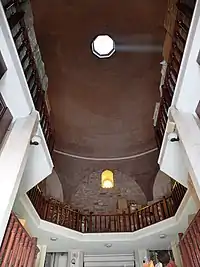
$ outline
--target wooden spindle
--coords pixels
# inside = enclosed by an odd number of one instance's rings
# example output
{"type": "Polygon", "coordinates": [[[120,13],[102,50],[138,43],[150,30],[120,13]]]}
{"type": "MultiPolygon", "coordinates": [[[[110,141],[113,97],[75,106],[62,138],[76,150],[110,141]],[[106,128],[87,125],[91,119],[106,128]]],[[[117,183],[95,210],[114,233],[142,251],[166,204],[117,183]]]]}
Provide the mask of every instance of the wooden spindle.
{"type": "Polygon", "coordinates": [[[136,230],[139,230],[141,228],[140,225],[139,212],[138,210],[137,213],[136,211],[134,218],[135,216],[135,225],[136,227],[135,226],[136,230]]]}
{"type": "Polygon", "coordinates": [[[192,249],[195,251],[196,261],[197,259],[198,266],[200,266],[200,251],[197,239],[197,233],[196,235],[195,230],[193,226],[194,226],[194,221],[189,227],[190,240],[192,249]]]}
{"type": "Polygon", "coordinates": [[[15,238],[18,228],[18,224],[19,226],[18,222],[15,221],[13,228],[12,228],[10,237],[8,241],[7,247],[5,253],[5,255],[3,259],[1,267],[6,267],[7,263],[8,265],[8,260],[10,256],[11,250],[12,252],[12,247],[14,243],[15,238]]]}
{"type": "MultiPolygon", "coordinates": [[[[25,240],[26,236],[26,232],[24,231],[23,230],[21,237],[19,241],[19,246],[18,251],[17,253],[15,262],[14,267],[18,267],[19,265],[19,263],[21,259],[22,255],[23,247],[25,240]]],[[[13,266],[12,264],[10,267],[13,266]]]]}
{"type": "Polygon", "coordinates": [[[116,215],[114,215],[113,218],[114,233],[115,232],[117,232],[117,228],[116,215]]]}
{"type": "Polygon", "coordinates": [[[97,219],[97,215],[94,215],[94,231],[97,232],[98,232],[97,219]]]}
{"type": "Polygon", "coordinates": [[[130,232],[134,231],[132,229],[132,219],[131,221],[132,218],[130,210],[130,207],[128,210],[128,224],[129,228],[128,226],[129,232],[130,232]]]}
{"type": "Polygon", "coordinates": [[[190,260],[191,267],[196,267],[194,261],[193,260],[193,256],[189,246],[189,244],[186,236],[185,238],[184,236],[183,243],[186,249],[189,256],[190,260]]]}
{"type": "MultiPolygon", "coordinates": [[[[20,248],[20,241],[22,237],[21,235],[23,234],[23,230],[21,226],[19,226],[18,230],[17,230],[14,242],[12,249],[12,253],[9,261],[11,266],[15,266],[14,265],[17,259],[18,252],[20,248]]],[[[24,238],[26,237],[24,236],[23,236],[24,238]]]]}
{"type": "Polygon", "coordinates": [[[170,217],[169,211],[166,199],[167,198],[163,197],[163,209],[164,213],[163,211],[164,215],[165,220],[166,219],[170,217]]]}
{"type": "Polygon", "coordinates": [[[100,232],[102,232],[102,216],[100,214],[99,218],[100,216],[100,232]]]}
{"type": "Polygon", "coordinates": [[[12,230],[14,226],[15,218],[13,214],[11,213],[10,219],[9,220],[7,229],[4,237],[3,240],[0,250],[0,260],[5,252],[7,245],[8,244],[11,233],[12,230]]]}
{"type": "Polygon", "coordinates": [[[183,267],[190,267],[191,265],[191,263],[188,252],[182,239],[183,239],[183,234],[181,233],[179,233],[180,245],[180,250],[182,258],[183,267]]]}
{"type": "Polygon", "coordinates": [[[84,233],[85,233],[89,232],[87,230],[87,223],[86,214],[84,217],[84,233]]]}
{"type": "Polygon", "coordinates": [[[126,215],[124,211],[123,212],[122,216],[123,222],[123,231],[126,232],[127,230],[126,219],[126,215]]]}
{"type": "Polygon", "coordinates": [[[35,259],[35,255],[36,247],[37,239],[36,238],[32,238],[32,243],[31,250],[29,256],[28,262],[27,263],[27,267],[33,267],[33,264],[35,259]]]}
{"type": "Polygon", "coordinates": [[[19,265],[20,266],[26,266],[24,265],[26,254],[26,252],[28,248],[28,244],[30,239],[29,236],[26,236],[25,241],[23,246],[21,259],[19,265]]]}
{"type": "Polygon", "coordinates": [[[92,216],[93,212],[90,212],[89,221],[89,232],[92,233],[92,220],[93,214],[92,216]]]}

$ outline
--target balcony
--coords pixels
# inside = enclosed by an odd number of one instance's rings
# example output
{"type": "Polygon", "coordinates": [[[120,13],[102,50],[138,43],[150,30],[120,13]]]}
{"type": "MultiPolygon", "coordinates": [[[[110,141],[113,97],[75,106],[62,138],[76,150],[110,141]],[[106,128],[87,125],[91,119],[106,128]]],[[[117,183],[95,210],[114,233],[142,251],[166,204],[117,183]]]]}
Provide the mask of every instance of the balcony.
{"type": "Polygon", "coordinates": [[[68,204],[60,202],[52,198],[45,197],[39,187],[37,186],[28,192],[28,196],[36,210],[41,219],[82,233],[97,233],[120,232],[133,232],[144,228],[169,218],[175,215],[184,196],[186,192],[186,188],[181,185],[176,183],[173,188],[171,195],[153,204],[135,212],[132,212],[120,214],[84,214],[77,210],[72,209],[68,204]]]}

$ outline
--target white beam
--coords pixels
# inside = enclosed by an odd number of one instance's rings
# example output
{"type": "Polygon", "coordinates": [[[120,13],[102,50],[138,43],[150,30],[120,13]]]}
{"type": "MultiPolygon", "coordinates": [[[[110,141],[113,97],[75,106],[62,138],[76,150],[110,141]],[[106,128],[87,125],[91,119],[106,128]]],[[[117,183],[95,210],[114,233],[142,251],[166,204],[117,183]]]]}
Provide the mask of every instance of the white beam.
{"type": "Polygon", "coordinates": [[[1,149],[0,154],[0,178],[1,176],[0,185],[0,244],[1,244],[7,224],[19,186],[21,179],[25,166],[27,159],[30,145],[30,141],[31,137],[34,133],[38,124],[38,116],[37,112],[32,112],[32,114],[24,118],[17,119],[14,123],[12,128],[9,133],[1,149]]]}
{"type": "MultiPolygon", "coordinates": [[[[175,109],[176,108],[171,108],[171,114],[176,124],[176,126],[180,140],[181,143],[186,156],[185,159],[188,161],[186,162],[188,169],[188,171],[190,175],[196,191],[199,198],[200,200],[200,161],[199,163],[200,157],[200,129],[195,118],[192,114],[188,113],[181,112],[175,109]]],[[[179,167],[178,165],[177,168],[179,167]]]]}

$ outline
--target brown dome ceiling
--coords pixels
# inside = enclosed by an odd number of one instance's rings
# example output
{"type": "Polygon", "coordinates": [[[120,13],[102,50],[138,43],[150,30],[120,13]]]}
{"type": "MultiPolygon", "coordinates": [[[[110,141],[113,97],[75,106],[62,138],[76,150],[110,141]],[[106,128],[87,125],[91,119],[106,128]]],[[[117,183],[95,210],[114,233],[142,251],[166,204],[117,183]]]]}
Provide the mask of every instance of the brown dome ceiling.
{"type": "MultiPolygon", "coordinates": [[[[56,132],[56,149],[70,154],[92,158],[112,158],[129,156],[144,152],[156,147],[152,123],[152,119],[155,103],[159,98],[159,90],[160,68],[159,63],[162,59],[161,53],[139,53],[117,52],[109,59],[99,59],[91,53],[90,44],[96,34],[107,33],[114,39],[128,41],[133,40],[135,35],[148,34],[154,42],[162,45],[164,33],[163,23],[167,0],[119,1],[110,0],[105,2],[99,0],[71,1],[61,0],[57,1],[49,0],[33,0],[32,4],[35,17],[35,28],[49,79],[49,85],[48,94],[50,99],[56,132]]],[[[93,168],[93,161],[79,160],[55,154],[55,161],[65,193],[66,199],[71,186],[76,188],[80,187],[79,183],[84,179],[85,175],[104,168],[105,162],[101,161],[99,166],[93,168]],[[79,179],[75,183],[71,180],[76,176],[77,170],[82,170],[78,173],[79,179]]],[[[139,181],[143,174],[149,172],[149,177],[155,174],[157,167],[155,151],[147,157],[152,166],[146,165],[147,160],[137,159],[127,161],[115,161],[112,168],[127,175],[126,167],[134,175],[133,179],[139,181]],[[135,171],[134,166],[139,166],[140,171],[135,171]]],[[[146,196],[150,198],[146,189],[141,186],[146,196]]]]}

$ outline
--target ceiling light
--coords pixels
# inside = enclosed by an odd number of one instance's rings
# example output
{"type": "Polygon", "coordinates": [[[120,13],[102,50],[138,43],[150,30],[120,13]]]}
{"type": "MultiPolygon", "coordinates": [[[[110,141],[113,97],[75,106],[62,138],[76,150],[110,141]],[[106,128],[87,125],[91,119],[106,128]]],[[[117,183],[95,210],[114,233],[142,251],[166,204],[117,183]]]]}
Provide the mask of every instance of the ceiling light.
{"type": "Polygon", "coordinates": [[[50,240],[53,241],[57,241],[58,238],[54,237],[51,237],[50,240]]]}
{"type": "Polygon", "coordinates": [[[97,57],[102,58],[107,58],[111,56],[115,51],[115,44],[112,38],[108,35],[100,35],[96,37],[92,43],[92,51],[97,57]]]}
{"type": "Polygon", "coordinates": [[[164,239],[168,236],[165,234],[160,234],[159,238],[160,236],[160,239],[164,239]]]}
{"type": "Polygon", "coordinates": [[[101,175],[101,184],[102,188],[113,188],[114,186],[114,180],[113,176],[114,176],[112,171],[108,170],[104,170],[101,175]]]}
{"type": "Polygon", "coordinates": [[[112,247],[112,244],[110,243],[103,245],[108,248],[112,247]]]}

